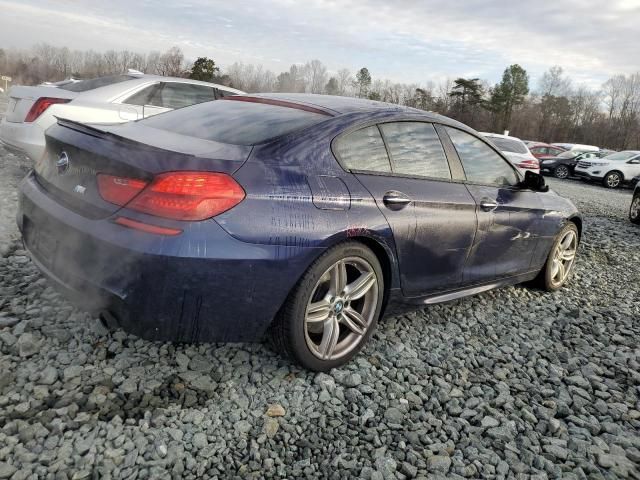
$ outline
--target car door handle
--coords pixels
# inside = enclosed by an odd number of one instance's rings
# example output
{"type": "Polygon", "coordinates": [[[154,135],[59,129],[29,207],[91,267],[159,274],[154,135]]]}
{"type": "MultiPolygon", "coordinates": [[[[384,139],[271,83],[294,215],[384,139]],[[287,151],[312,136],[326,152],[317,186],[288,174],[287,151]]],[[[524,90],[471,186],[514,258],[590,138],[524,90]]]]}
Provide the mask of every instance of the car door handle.
{"type": "Polygon", "coordinates": [[[401,192],[395,191],[387,191],[383,197],[383,202],[388,208],[393,209],[400,209],[404,207],[412,201],[408,196],[401,192]]]}
{"type": "Polygon", "coordinates": [[[495,201],[487,199],[483,199],[482,201],[481,199],[480,205],[481,209],[485,211],[493,211],[500,205],[495,201]]]}

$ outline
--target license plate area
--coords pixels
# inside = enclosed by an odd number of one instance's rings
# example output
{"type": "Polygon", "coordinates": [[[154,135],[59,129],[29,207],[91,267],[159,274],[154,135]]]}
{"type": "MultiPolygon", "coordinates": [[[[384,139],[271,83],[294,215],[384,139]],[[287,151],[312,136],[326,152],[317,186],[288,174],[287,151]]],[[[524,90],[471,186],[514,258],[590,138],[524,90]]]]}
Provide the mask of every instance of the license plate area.
{"type": "Polygon", "coordinates": [[[48,266],[52,266],[55,260],[58,248],[58,242],[55,238],[52,230],[48,225],[44,224],[36,226],[27,216],[23,221],[23,235],[25,243],[29,249],[34,253],[39,260],[48,266]]]}

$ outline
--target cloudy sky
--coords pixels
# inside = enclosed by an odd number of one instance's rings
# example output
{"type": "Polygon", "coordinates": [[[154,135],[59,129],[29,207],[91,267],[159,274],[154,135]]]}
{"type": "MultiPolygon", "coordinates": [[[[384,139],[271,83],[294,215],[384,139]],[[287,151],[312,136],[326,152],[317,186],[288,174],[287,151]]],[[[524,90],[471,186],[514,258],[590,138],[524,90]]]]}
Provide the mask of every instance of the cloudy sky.
{"type": "Polygon", "coordinates": [[[54,0],[0,0],[0,47],[28,47],[40,41],[82,49],[165,50],[174,45],[181,46],[187,57],[210,56],[223,67],[237,61],[262,65],[278,73],[293,64],[320,58],[332,72],[345,67],[354,70],[367,66],[375,78],[387,78],[397,81],[422,83],[447,77],[479,77],[496,83],[507,65],[518,62],[530,72],[533,82],[551,65],[561,65],[577,82],[596,86],[613,74],[640,71],[640,0],[395,0],[247,0],[234,2],[206,0],[54,0]]]}

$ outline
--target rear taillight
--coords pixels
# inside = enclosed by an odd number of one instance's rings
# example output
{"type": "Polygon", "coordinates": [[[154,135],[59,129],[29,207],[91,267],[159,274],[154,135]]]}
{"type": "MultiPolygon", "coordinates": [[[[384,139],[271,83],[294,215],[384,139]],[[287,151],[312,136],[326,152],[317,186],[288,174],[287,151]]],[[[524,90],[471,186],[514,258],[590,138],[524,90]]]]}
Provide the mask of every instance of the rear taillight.
{"type": "Polygon", "coordinates": [[[98,174],[98,185],[101,196],[107,201],[134,210],[160,217],[177,220],[198,221],[208,219],[232,208],[244,199],[245,193],[241,186],[228,174],[213,172],[190,172],[171,172],[158,175],[149,185],[141,180],[114,176],[103,174],[98,174]]]}
{"type": "Polygon", "coordinates": [[[57,98],[49,97],[42,97],[35,101],[35,102],[27,114],[24,122],[33,122],[45,111],[52,105],[57,104],[61,104],[70,102],[70,99],[57,98]]]}
{"type": "Polygon", "coordinates": [[[142,180],[121,177],[105,174],[98,174],[97,178],[99,191],[102,198],[106,201],[120,206],[124,206],[146,187],[147,182],[142,180]]]}
{"type": "Polygon", "coordinates": [[[518,165],[520,168],[529,169],[539,169],[539,161],[537,160],[524,160],[520,162],[519,161],[518,165]]]}

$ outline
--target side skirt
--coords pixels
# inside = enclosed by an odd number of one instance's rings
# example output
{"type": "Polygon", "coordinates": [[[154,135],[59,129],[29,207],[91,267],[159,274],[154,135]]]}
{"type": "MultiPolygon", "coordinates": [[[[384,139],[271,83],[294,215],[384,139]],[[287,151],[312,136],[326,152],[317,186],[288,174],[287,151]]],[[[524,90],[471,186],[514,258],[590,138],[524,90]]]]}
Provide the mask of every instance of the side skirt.
{"type": "Polygon", "coordinates": [[[533,280],[538,275],[539,269],[521,274],[500,278],[489,283],[485,283],[446,292],[440,292],[430,295],[415,297],[404,297],[399,289],[395,289],[390,292],[389,306],[385,312],[385,316],[394,315],[417,309],[424,305],[428,305],[446,302],[473,295],[497,288],[513,285],[533,280]]]}

